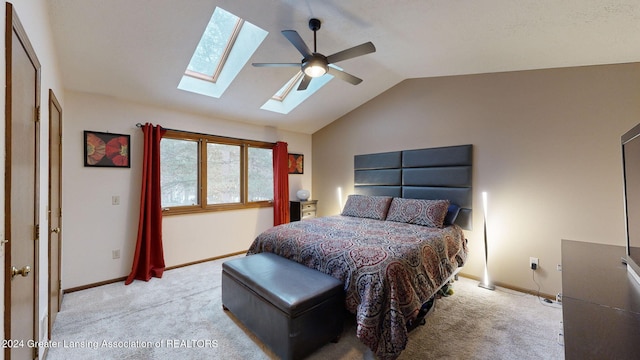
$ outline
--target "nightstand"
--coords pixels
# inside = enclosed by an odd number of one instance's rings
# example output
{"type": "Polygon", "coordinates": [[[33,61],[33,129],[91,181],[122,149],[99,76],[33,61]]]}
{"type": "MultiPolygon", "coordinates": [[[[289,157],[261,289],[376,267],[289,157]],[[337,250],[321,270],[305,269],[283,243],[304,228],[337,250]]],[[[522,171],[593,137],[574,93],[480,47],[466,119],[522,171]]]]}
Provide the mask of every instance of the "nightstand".
{"type": "Polygon", "coordinates": [[[316,218],[317,200],[308,200],[306,201],[290,201],[290,221],[298,221],[306,219],[316,218]]]}

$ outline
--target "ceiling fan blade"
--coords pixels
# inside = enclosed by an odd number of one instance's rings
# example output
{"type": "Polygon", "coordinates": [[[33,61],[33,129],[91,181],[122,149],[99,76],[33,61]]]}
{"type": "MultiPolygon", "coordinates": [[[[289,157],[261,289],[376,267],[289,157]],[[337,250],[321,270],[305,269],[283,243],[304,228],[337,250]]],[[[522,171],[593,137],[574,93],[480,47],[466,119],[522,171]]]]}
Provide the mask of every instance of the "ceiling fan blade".
{"type": "Polygon", "coordinates": [[[307,75],[304,75],[304,76],[297,89],[297,91],[299,91],[306,90],[308,86],[312,79],[313,78],[307,75]]]}
{"type": "Polygon", "coordinates": [[[299,67],[302,65],[299,63],[253,63],[251,64],[255,67],[299,67]]]}
{"type": "Polygon", "coordinates": [[[295,30],[283,30],[282,33],[296,48],[303,56],[305,58],[306,58],[312,55],[310,50],[304,41],[300,36],[295,30]]]}
{"type": "Polygon", "coordinates": [[[354,85],[357,85],[363,81],[363,80],[357,77],[338,69],[331,67],[328,68],[328,73],[334,76],[350,83],[354,85]]]}
{"type": "Polygon", "coordinates": [[[375,52],[376,49],[372,42],[368,42],[357,46],[341,51],[331,55],[327,56],[327,61],[330,63],[334,63],[345,60],[353,58],[359,56],[375,52]]]}

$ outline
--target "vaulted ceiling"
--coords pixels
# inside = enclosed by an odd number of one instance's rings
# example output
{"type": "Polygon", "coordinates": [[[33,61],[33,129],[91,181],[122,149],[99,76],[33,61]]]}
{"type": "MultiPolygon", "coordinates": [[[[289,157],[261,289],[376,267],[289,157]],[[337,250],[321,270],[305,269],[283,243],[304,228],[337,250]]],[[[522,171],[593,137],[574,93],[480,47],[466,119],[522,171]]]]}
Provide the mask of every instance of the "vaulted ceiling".
{"type": "Polygon", "coordinates": [[[636,0],[398,0],[392,1],[352,0],[49,0],[54,40],[66,89],[107,95],[155,106],[207,115],[213,118],[239,121],[306,133],[313,133],[407,78],[446,76],[640,61],[640,2],[636,0]],[[326,55],[369,41],[375,44],[377,52],[339,63],[342,68],[365,81],[355,86],[335,78],[287,115],[261,110],[261,106],[298,71],[294,68],[254,68],[248,62],[224,94],[218,99],[179,90],[177,85],[213,11],[217,5],[270,32],[249,62],[296,62],[301,60],[300,54],[280,32],[286,29],[296,30],[311,48],[313,34],[308,27],[308,18],[315,17],[323,22],[318,35],[318,51],[326,55]]]}

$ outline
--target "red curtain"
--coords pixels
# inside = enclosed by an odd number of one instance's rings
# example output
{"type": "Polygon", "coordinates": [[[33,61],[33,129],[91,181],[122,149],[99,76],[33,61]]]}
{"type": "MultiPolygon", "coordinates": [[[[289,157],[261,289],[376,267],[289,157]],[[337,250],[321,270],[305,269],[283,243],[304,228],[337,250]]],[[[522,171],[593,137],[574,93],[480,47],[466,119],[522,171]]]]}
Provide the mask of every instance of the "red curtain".
{"type": "Polygon", "coordinates": [[[142,167],[142,178],[140,212],[137,240],[131,273],[125,281],[125,285],[130,284],[134,279],[148,281],[153,277],[161,278],[165,267],[162,242],[162,219],[160,177],[160,141],[166,130],[161,127],[146,123],[142,128],[144,135],[144,147],[142,167]]]}
{"type": "Polygon", "coordinates": [[[274,184],[274,226],[290,222],[289,211],[289,195],[288,172],[288,157],[287,142],[277,142],[273,149],[273,162],[274,184]]]}

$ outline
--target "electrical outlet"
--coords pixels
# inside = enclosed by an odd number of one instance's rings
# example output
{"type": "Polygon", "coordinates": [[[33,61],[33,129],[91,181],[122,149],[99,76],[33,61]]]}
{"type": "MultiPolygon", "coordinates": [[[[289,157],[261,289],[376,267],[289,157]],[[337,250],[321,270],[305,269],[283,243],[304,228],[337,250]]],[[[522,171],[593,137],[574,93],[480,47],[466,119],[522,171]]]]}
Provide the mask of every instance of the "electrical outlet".
{"type": "Polygon", "coordinates": [[[116,250],[112,250],[112,259],[119,259],[120,257],[120,249],[114,249],[116,250]]]}
{"type": "Polygon", "coordinates": [[[562,301],[562,293],[557,293],[556,298],[556,302],[561,303],[562,301]]]}
{"type": "Polygon", "coordinates": [[[560,271],[561,273],[562,269],[562,265],[561,264],[557,264],[557,271],[560,271]]]}
{"type": "Polygon", "coordinates": [[[530,269],[535,270],[539,267],[539,259],[534,257],[530,257],[529,264],[530,269]]]}

